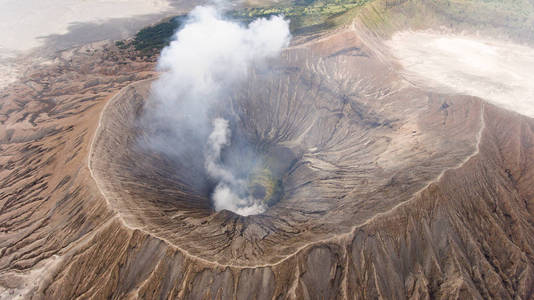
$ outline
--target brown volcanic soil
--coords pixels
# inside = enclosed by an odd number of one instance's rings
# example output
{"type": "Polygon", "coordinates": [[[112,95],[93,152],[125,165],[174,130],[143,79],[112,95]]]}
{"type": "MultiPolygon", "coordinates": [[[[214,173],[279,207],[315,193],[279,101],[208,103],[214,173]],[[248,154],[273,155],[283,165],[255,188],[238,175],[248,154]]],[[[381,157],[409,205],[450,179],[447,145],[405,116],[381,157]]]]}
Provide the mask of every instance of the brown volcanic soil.
{"type": "Polygon", "coordinates": [[[191,186],[189,179],[202,172],[170,167],[165,158],[141,151],[134,142],[145,133],[134,122],[147,98],[151,64],[136,62],[117,64],[102,49],[89,56],[82,48],[67,59],[28,75],[28,80],[1,96],[0,118],[6,130],[0,137],[0,227],[0,297],[22,296],[47,299],[70,299],[75,298],[284,299],[381,298],[532,299],[534,295],[534,189],[532,183],[534,168],[534,121],[467,96],[441,94],[414,87],[399,76],[397,68],[376,38],[353,26],[286,50],[278,77],[264,77],[258,72],[232,96],[232,107],[243,123],[241,131],[254,142],[290,149],[296,160],[284,178],[285,196],[263,215],[244,218],[225,211],[216,213],[211,209],[207,195],[191,186]]]}

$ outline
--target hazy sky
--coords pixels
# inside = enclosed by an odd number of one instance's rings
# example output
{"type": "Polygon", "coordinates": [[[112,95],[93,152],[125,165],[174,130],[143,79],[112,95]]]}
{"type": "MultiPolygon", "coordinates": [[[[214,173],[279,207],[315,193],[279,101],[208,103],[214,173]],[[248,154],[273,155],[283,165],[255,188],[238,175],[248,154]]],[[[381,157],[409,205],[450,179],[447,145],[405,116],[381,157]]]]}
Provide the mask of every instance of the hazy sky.
{"type": "Polygon", "coordinates": [[[46,57],[53,51],[91,42],[107,39],[120,39],[131,35],[144,26],[157,21],[167,16],[182,13],[191,9],[194,5],[204,0],[0,0],[0,90],[16,79],[26,64],[39,61],[35,54],[46,57]],[[23,60],[12,60],[33,49],[39,49],[30,55],[33,61],[23,60]],[[45,49],[37,48],[44,45],[49,46],[45,49]]]}
{"type": "Polygon", "coordinates": [[[26,50],[40,45],[43,40],[38,38],[54,34],[63,34],[67,32],[69,25],[74,23],[97,22],[103,22],[112,18],[117,18],[162,13],[171,8],[167,0],[44,0],[0,0],[0,46],[0,53],[15,50],[26,50]]]}

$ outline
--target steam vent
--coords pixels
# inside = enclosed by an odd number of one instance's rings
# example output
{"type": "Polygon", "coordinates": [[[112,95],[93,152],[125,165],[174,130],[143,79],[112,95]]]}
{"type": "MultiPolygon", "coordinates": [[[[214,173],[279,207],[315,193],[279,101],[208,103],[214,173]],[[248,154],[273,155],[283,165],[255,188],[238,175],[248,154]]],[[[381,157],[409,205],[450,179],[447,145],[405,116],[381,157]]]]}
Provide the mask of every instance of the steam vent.
{"type": "Polygon", "coordinates": [[[34,66],[24,83],[15,83],[0,97],[0,123],[8,129],[0,134],[0,299],[534,299],[534,104],[530,69],[534,71],[534,46],[527,29],[470,16],[458,17],[459,11],[435,1],[360,1],[344,24],[327,29],[293,33],[291,42],[260,63],[247,63],[246,76],[233,82],[202,112],[210,122],[173,132],[175,126],[158,127],[163,119],[145,117],[159,103],[155,91],[167,67],[152,57],[126,59],[129,52],[117,46],[85,46],[60,53],[54,64],[34,66]],[[245,213],[221,206],[216,195],[223,181],[229,185],[239,182],[232,195],[253,201],[260,209],[245,213]],[[214,150],[213,162],[233,172],[209,169],[210,150],[214,150]],[[216,118],[226,131],[216,136],[216,118]],[[212,149],[206,141],[219,142],[212,149]]]}

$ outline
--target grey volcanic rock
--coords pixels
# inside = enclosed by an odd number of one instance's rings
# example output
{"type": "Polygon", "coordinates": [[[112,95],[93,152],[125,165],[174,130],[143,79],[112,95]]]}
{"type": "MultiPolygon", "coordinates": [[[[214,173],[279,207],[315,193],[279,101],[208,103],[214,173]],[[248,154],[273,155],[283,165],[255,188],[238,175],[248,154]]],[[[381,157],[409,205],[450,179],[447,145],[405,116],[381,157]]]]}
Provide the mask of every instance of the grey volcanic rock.
{"type": "Polygon", "coordinates": [[[184,152],[172,158],[147,151],[141,143],[149,131],[136,121],[149,103],[150,65],[132,63],[103,70],[97,81],[86,73],[100,56],[85,57],[86,65],[70,75],[76,78],[78,94],[56,95],[70,79],[52,72],[38,80],[45,90],[39,92],[26,86],[15,87],[18,96],[5,94],[1,121],[10,131],[0,136],[1,158],[0,181],[0,297],[10,298],[17,295],[38,299],[109,298],[174,299],[425,299],[532,299],[534,295],[534,120],[499,108],[474,97],[434,91],[409,83],[379,36],[357,24],[307,41],[298,41],[286,51],[269,74],[253,69],[248,81],[236,88],[213,113],[232,117],[232,130],[266,156],[279,157],[283,196],[262,215],[243,217],[228,211],[215,212],[209,199],[210,190],[199,153],[184,152]],[[136,73],[126,82],[113,82],[109,79],[136,73]],[[32,130],[31,121],[48,130],[32,130]],[[24,111],[35,111],[28,122],[24,111]]]}

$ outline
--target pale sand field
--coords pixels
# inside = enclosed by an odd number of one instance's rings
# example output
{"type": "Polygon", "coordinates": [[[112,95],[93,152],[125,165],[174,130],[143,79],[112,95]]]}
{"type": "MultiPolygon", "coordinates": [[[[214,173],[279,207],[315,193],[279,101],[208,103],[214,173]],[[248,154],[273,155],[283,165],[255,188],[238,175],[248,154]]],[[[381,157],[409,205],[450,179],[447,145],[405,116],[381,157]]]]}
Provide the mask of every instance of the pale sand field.
{"type": "Polygon", "coordinates": [[[101,22],[114,18],[121,18],[158,13],[162,13],[170,8],[169,2],[165,0],[100,0],[93,1],[77,0],[54,0],[46,1],[24,0],[0,0],[0,20],[0,49],[15,50],[27,50],[41,45],[40,37],[44,37],[53,34],[62,34],[67,33],[69,25],[74,23],[101,22]]]}
{"type": "Polygon", "coordinates": [[[459,93],[480,97],[499,106],[534,118],[534,86],[532,82],[534,75],[534,49],[509,42],[493,40],[480,37],[446,34],[430,31],[405,31],[395,34],[388,44],[393,54],[399,61],[406,71],[406,76],[415,83],[430,86],[436,88],[444,88],[459,93]]]}

